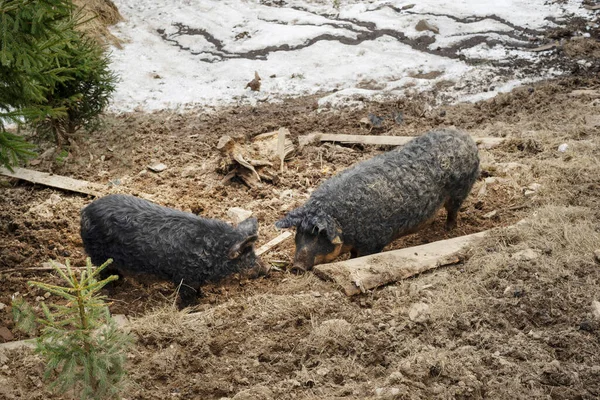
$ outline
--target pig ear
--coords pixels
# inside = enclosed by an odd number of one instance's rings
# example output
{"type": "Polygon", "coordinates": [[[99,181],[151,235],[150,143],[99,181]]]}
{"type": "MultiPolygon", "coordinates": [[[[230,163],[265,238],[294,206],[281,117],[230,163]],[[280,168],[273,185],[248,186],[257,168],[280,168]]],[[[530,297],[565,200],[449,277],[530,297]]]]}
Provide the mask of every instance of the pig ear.
{"type": "Polygon", "coordinates": [[[258,223],[256,218],[252,217],[253,218],[248,218],[242,221],[237,225],[235,229],[239,232],[243,234],[245,236],[249,236],[256,235],[258,230],[258,223]]]}
{"type": "Polygon", "coordinates": [[[314,223],[315,227],[321,232],[324,231],[328,239],[334,244],[341,244],[342,242],[340,236],[341,230],[337,227],[337,223],[335,221],[331,216],[327,215],[321,215],[316,217],[314,223]]]}
{"type": "Polygon", "coordinates": [[[285,217],[276,222],[275,225],[278,229],[282,229],[286,228],[295,227],[300,225],[305,216],[305,210],[302,208],[298,208],[288,213],[285,217]]]}
{"type": "Polygon", "coordinates": [[[238,258],[247,247],[252,246],[256,242],[258,238],[258,234],[254,234],[241,239],[239,241],[234,243],[231,247],[228,252],[228,259],[234,259],[238,258]]]}

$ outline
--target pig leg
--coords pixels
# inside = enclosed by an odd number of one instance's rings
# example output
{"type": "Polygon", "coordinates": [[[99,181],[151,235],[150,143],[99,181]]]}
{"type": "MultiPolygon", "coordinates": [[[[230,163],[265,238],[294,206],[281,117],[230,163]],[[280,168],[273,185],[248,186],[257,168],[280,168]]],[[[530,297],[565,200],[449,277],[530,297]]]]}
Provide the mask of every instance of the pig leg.
{"type": "Polygon", "coordinates": [[[457,218],[458,212],[462,204],[468,195],[468,190],[463,195],[461,192],[461,195],[456,197],[450,198],[445,202],[444,206],[447,212],[446,229],[449,231],[455,228],[457,224],[457,218]]]}

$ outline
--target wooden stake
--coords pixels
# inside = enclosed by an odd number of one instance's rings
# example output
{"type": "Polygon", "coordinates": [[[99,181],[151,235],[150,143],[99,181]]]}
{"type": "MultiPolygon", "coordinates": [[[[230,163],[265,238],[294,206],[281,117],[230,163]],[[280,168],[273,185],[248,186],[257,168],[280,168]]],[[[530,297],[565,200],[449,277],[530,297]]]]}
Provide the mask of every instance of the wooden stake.
{"type": "Polygon", "coordinates": [[[291,236],[293,235],[290,231],[286,231],[281,234],[267,243],[260,247],[255,252],[257,256],[260,256],[273,248],[277,246],[282,242],[291,236]]]}

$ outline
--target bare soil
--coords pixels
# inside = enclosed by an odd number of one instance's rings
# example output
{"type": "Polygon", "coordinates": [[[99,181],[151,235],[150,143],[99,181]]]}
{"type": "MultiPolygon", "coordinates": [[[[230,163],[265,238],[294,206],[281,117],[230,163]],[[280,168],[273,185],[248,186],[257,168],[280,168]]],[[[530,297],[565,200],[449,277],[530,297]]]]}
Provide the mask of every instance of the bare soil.
{"type": "MultiPolygon", "coordinates": [[[[259,134],[287,126],[293,138],[313,132],[368,134],[359,121],[369,113],[384,116],[400,110],[405,118],[401,124],[389,123],[370,134],[417,135],[431,128],[455,126],[478,136],[506,137],[502,146],[481,150],[482,174],[459,216],[459,228],[448,233],[443,230],[443,212],[427,227],[388,246],[391,250],[513,224],[526,217],[530,222],[514,231],[500,230],[478,247],[464,264],[438,270],[352,298],[347,298],[332,285],[309,274],[295,275],[282,270],[255,280],[235,280],[205,287],[201,303],[191,315],[174,311],[174,289],[166,283],[142,283],[128,278],[110,298],[112,313],[129,315],[137,343],[128,355],[129,378],[122,397],[129,399],[326,399],[514,398],[592,399],[600,397],[600,320],[591,311],[592,300],[599,300],[600,268],[592,252],[600,247],[600,172],[599,99],[592,93],[573,95],[573,90],[600,90],[596,72],[587,69],[567,78],[520,88],[476,104],[435,105],[435,93],[417,94],[396,102],[364,103],[363,110],[316,110],[316,98],[291,99],[283,103],[222,110],[217,113],[191,112],[131,113],[105,116],[99,132],[78,136],[66,157],[42,156],[29,167],[113,186],[116,191],[151,194],[159,203],[209,217],[227,219],[227,209],[236,206],[251,210],[260,222],[260,245],[279,234],[272,224],[287,211],[302,204],[314,188],[329,177],[356,162],[384,151],[386,147],[324,145],[308,145],[288,162],[276,181],[251,188],[236,180],[222,183],[228,169],[215,145],[226,134],[246,143],[259,134]],[[417,322],[408,317],[414,303],[427,303],[430,312],[417,322]],[[162,162],[169,167],[159,174],[146,170],[152,162],[162,162]],[[562,143],[569,144],[566,152],[557,151],[562,143]]],[[[92,198],[0,177],[0,304],[0,327],[8,328],[17,339],[26,337],[14,328],[10,307],[11,296],[18,292],[35,304],[43,294],[26,286],[29,280],[59,283],[53,272],[34,270],[47,260],[69,257],[74,265],[83,265],[85,257],[79,235],[79,211],[92,198]]],[[[49,392],[42,380],[43,363],[28,349],[0,352],[0,398],[15,399],[63,398],[49,392]]],[[[293,257],[293,240],[262,257],[268,262],[284,265],[293,257]]],[[[599,43],[591,40],[564,57],[593,58],[599,43]]]]}

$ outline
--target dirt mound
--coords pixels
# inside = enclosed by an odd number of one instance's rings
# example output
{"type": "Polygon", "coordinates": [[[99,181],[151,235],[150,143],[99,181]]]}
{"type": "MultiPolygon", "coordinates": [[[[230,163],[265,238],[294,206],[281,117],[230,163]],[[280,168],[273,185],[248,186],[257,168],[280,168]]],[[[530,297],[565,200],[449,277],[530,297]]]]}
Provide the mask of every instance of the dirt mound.
{"type": "Polygon", "coordinates": [[[123,19],[116,6],[111,0],[74,0],[73,2],[77,8],[80,15],[81,21],[85,22],[78,27],[89,36],[102,43],[111,44],[119,48],[121,47],[121,41],[109,31],[109,27],[123,20],[123,19]]]}

